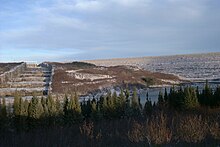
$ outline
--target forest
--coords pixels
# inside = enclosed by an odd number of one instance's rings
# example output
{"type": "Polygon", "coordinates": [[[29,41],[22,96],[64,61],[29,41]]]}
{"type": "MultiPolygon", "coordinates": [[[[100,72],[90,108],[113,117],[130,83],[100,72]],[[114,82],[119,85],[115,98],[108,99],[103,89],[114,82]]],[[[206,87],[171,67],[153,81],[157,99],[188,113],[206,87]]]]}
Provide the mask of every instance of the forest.
{"type": "Polygon", "coordinates": [[[140,146],[163,145],[216,145],[220,143],[220,90],[220,86],[214,89],[209,88],[208,81],[201,92],[198,88],[188,87],[172,87],[168,93],[167,90],[159,92],[157,103],[152,103],[150,97],[146,94],[146,101],[145,106],[141,104],[137,90],[134,86],[132,90],[127,88],[121,90],[119,94],[110,92],[99,99],[94,99],[80,102],[76,92],[66,94],[62,100],[51,96],[39,98],[35,96],[30,101],[22,99],[19,93],[15,93],[13,106],[6,106],[5,98],[2,99],[0,106],[0,146],[74,146],[140,146]]]}

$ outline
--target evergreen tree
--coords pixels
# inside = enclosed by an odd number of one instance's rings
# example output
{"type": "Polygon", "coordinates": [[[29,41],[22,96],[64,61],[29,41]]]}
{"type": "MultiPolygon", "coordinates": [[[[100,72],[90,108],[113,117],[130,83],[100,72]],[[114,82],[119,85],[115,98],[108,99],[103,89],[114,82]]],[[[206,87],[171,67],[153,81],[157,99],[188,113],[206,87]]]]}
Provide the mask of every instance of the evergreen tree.
{"type": "Polygon", "coordinates": [[[57,96],[56,100],[55,104],[56,104],[55,108],[56,106],[56,114],[58,115],[62,114],[62,109],[61,104],[57,96]]]}
{"type": "Polygon", "coordinates": [[[82,116],[86,118],[88,117],[85,115],[87,115],[86,110],[87,109],[86,102],[85,97],[81,103],[82,116]]]}
{"type": "Polygon", "coordinates": [[[197,85],[196,90],[196,94],[199,102],[200,96],[199,87],[197,85]]]}
{"type": "Polygon", "coordinates": [[[120,118],[121,116],[124,117],[125,116],[126,106],[126,98],[124,94],[122,88],[121,91],[119,95],[118,100],[117,112],[120,118]]]}
{"type": "Polygon", "coordinates": [[[18,95],[17,91],[14,96],[13,110],[14,116],[18,117],[18,115],[19,117],[21,113],[21,109],[20,100],[21,99],[20,95],[18,95]]]}
{"type": "Polygon", "coordinates": [[[163,107],[164,105],[164,101],[163,94],[160,90],[158,97],[158,105],[159,107],[163,107]]]}
{"type": "Polygon", "coordinates": [[[75,94],[74,98],[76,107],[75,110],[77,114],[81,115],[81,108],[80,104],[79,99],[76,93],[75,94]]]}
{"type": "Polygon", "coordinates": [[[30,118],[37,119],[41,118],[42,114],[44,113],[42,103],[41,105],[41,100],[40,102],[36,96],[33,96],[32,100],[31,101],[29,106],[28,113],[30,118]]]}
{"type": "Polygon", "coordinates": [[[133,93],[131,100],[132,115],[134,116],[138,116],[140,113],[139,101],[138,100],[137,90],[135,87],[133,93]]]}
{"type": "Polygon", "coordinates": [[[130,93],[128,89],[128,87],[125,91],[125,96],[127,100],[130,96],[130,93]]]}
{"type": "Polygon", "coordinates": [[[209,87],[208,80],[206,80],[205,88],[204,88],[200,97],[200,100],[199,101],[202,106],[213,106],[214,105],[212,89],[209,87]]]}
{"type": "Polygon", "coordinates": [[[2,99],[1,110],[1,117],[4,121],[7,117],[7,115],[6,102],[4,96],[2,99]]]}
{"type": "Polygon", "coordinates": [[[112,118],[113,117],[115,117],[115,111],[114,98],[113,99],[110,91],[107,96],[108,110],[108,116],[112,118]]]}
{"type": "Polygon", "coordinates": [[[69,123],[74,123],[80,121],[82,119],[81,110],[80,104],[78,98],[76,94],[73,96],[72,94],[68,103],[68,101],[64,102],[67,103],[67,107],[65,108],[64,106],[64,111],[65,109],[66,113],[64,112],[66,116],[67,120],[65,120],[69,123]]]}
{"type": "Polygon", "coordinates": [[[64,118],[64,123],[67,123],[65,124],[69,123],[69,107],[68,109],[69,104],[69,100],[67,95],[65,94],[63,107],[63,111],[64,115],[63,120],[64,118]]]}
{"type": "Polygon", "coordinates": [[[6,127],[5,126],[7,125],[8,121],[7,113],[6,106],[5,98],[3,97],[4,98],[0,99],[0,131],[3,130],[5,130],[6,127]]]}
{"type": "Polygon", "coordinates": [[[179,110],[183,109],[185,107],[184,102],[184,93],[181,86],[179,89],[180,90],[175,90],[175,89],[173,86],[170,90],[170,92],[168,98],[168,104],[170,108],[173,108],[179,110]]]}
{"type": "Polygon", "coordinates": [[[168,100],[168,96],[167,89],[165,87],[164,97],[164,101],[167,102],[168,100]]]}
{"type": "Polygon", "coordinates": [[[65,95],[64,100],[63,109],[64,115],[67,115],[68,111],[68,104],[69,102],[68,97],[69,96],[65,95]]]}
{"type": "Polygon", "coordinates": [[[138,99],[137,90],[135,87],[133,93],[131,100],[131,107],[135,109],[139,108],[139,105],[138,102],[139,104],[138,99]]]}
{"type": "Polygon", "coordinates": [[[147,116],[151,114],[153,109],[152,102],[149,100],[148,96],[144,107],[144,115],[147,116]]]}
{"type": "Polygon", "coordinates": [[[47,99],[47,105],[48,111],[50,116],[54,116],[56,113],[56,105],[54,100],[52,96],[50,94],[47,99]]]}
{"type": "Polygon", "coordinates": [[[47,104],[47,100],[48,102],[47,98],[42,97],[41,100],[41,102],[44,112],[43,116],[45,117],[49,117],[49,112],[47,104]]]}
{"type": "Polygon", "coordinates": [[[215,88],[214,97],[214,102],[216,107],[219,107],[220,105],[220,88],[218,85],[216,89],[215,88]]]}
{"type": "Polygon", "coordinates": [[[108,109],[109,111],[107,97],[106,96],[104,97],[103,98],[102,107],[102,111],[101,112],[103,113],[103,117],[107,118],[108,116],[108,109]]]}
{"type": "Polygon", "coordinates": [[[195,89],[191,87],[189,88],[190,87],[186,87],[184,90],[185,99],[184,97],[185,103],[184,101],[185,105],[186,106],[184,107],[188,109],[193,108],[198,106],[198,100],[195,89]]]}
{"type": "Polygon", "coordinates": [[[29,103],[27,99],[24,101],[24,114],[23,114],[26,118],[28,115],[28,111],[29,103]]]}
{"type": "Polygon", "coordinates": [[[112,96],[112,101],[114,111],[116,109],[118,104],[118,100],[116,91],[115,90],[112,96]]]}
{"type": "Polygon", "coordinates": [[[142,109],[141,98],[140,94],[138,97],[139,108],[142,109]]]}
{"type": "Polygon", "coordinates": [[[87,102],[86,106],[88,107],[86,109],[87,111],[86,110],[87,118],[91,117],[92,110],[91,106],[92,108],[91,103],[91,101],[90,98],[87,102]]]}
{"type": "Polygon", "coordinates": [[[126,108],[127,110],[130,109],[130,103],[129,96],[130,98],[130,93],[128,89],[126,89],[125,92],[126,104],[126,108]]]}
{"type": "Polygon", "coordinates": [[[97,109],[97,104],[95,100],[96,99],[93,99],[91,104],[92,118],[92,119],[97,120],[98,117],[97,112],[98,114],[97,109]]]}

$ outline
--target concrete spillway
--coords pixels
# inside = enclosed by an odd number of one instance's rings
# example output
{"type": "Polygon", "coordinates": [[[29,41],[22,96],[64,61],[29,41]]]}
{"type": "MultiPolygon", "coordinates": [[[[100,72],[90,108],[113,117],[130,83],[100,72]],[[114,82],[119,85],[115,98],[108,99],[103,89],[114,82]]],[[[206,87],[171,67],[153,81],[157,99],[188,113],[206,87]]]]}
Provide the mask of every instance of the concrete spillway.
{"type": "Polygon", "coordinates": [[[17,92],[24,96],[27,96],[35,94],[35,95],[40,96],[47,95],[49,94],[51,90],[52,72],[53,71],[51,66],[47,64],[42,64],[39,66],[35,64],[29,64],[25,63],[26,65],[24,69],[18,74],[15,75],[17,76],[12,76],[6,80],[2,83],[0,83],[0,96],[12,96],[17,92]]]}

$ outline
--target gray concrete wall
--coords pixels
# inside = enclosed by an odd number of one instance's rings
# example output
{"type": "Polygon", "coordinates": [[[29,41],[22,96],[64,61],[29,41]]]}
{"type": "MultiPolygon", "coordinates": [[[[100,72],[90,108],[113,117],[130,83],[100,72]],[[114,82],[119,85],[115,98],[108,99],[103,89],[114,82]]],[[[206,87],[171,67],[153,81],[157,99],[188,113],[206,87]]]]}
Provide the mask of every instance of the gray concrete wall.
{"type": "Polygon", "coordinates": [[[27,68],[27,64],[25,63],[23,63],[15,67],[9,71],[6,72],[0,75],[0,84],[4,84],[5,83],[11,79],[12,79],[23,73],[26,69],[27,68]]]}

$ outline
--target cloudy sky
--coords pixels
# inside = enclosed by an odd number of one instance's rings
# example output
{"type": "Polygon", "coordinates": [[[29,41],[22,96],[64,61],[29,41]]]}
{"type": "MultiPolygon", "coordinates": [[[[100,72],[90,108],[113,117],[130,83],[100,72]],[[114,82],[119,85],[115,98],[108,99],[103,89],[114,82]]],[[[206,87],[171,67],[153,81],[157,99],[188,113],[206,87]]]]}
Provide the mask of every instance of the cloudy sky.
{"type": "Polygon", "coordinates": [[[208,52],[220,52],[220,0],[0,0],[0,61],[19,61],[23,60],[36,61],[66,61],[92,59],[126,57],[149,56],[176,54],[182,54],[208,52]]]}

